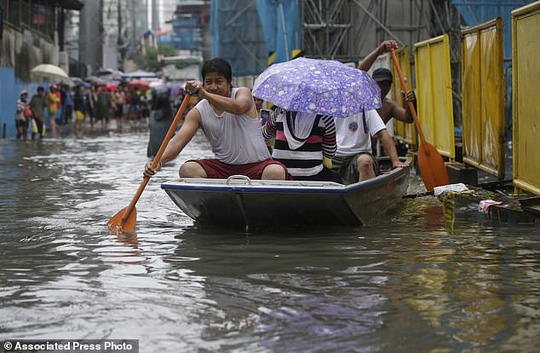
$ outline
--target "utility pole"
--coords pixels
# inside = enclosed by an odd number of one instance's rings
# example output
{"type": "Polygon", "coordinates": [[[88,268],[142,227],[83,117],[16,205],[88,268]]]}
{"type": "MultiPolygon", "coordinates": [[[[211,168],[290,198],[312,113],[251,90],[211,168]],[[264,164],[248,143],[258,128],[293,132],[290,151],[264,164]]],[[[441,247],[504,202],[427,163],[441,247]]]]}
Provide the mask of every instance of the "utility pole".
{"type": "Polygon", "coordinates": [[[100,42],[99,49],[99,63],[98,68],[94,68],[96,69],[96,72],[99,67],[104,67],[104,46],[106,41],[105,39],[104,18],[104,0],[100,0],[99,25],[100,42]]]}
{"type": "Polygon", "coordinates": [[[123,28],[122,15],[122,11],[121,0],[119,0],[117,4],[117,8],[118,36],[117,43],[119,55],[118,58],[118,68],[122,68],[125,57],[125,47],[122,32],[123,28]]]}
{"type": "Polygon", "coordinates": [[[159,8],[159,0],[152,0],[152,28],[155,32],[156,31],[160,30],[159,8]]]}

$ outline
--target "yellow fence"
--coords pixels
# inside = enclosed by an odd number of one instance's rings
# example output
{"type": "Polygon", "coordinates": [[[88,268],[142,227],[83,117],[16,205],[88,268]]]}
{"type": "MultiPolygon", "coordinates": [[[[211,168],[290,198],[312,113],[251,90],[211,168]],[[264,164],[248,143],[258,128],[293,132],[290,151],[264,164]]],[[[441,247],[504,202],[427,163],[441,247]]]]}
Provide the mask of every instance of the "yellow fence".
{"type": "Polygon", "coordinates": [[[500,178],[504,178],[504,81],[503,77],[504,63],[502,28],[502,18],[497,19],[463,30],[461,43],[462,55],[462,108],[463,130],[463,162],[493,174],[500,178]]]}
{"type": "Polygon", "coordinates": [[[449,157],[452,162],[455,158],[454,130],[450,60],[450,52],[448,35],[444,35],[415,44],[415,65],[419,120],[426,139],[443,155],[449,157]]]}
{"type": "MultiPolygon", "coordinates": [[[[416,136],[416,132],[414,124],[407,124],[398,120],[394,119],[395,126],[394,127],[394,135],[397,139],[409,144],[413,147],[417,145],[416,136]]],[[[396,55],[401,69],[404,75],[405,80],[410,89],[412,89],[412,84],[409,55],[409,48],[405,46],[396,50],[396,55]]],[[[403,97],[401,93],[404,90],[401,85],[397,71],[394,65],[392,65],[392,70],[394,78],[394,82],[392,88],[393,97],[400,106],[404,106],[403,97]]]]}
{"type": "Polygon", "coordinates": [[[514,186],[540,195],[540,66],[540,1],[516,10],[512,12],[513,60],[513,161],[514,186]]]}

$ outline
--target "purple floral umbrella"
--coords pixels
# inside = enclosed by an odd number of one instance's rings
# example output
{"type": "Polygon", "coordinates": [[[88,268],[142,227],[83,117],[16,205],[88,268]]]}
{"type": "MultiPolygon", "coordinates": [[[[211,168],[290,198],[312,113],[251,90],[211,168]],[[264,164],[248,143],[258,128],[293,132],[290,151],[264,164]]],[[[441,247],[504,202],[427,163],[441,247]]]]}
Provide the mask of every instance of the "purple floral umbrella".
{"type": "Polygon", "coordinates": [[[379,87],[369,74],[364,71],[353,68],[336,61],[300,58],[290,61],[272,65],[265,70],[256,80],[253,89],[253,96],[272,103],[286,110],[329,115],[337,117],[345,117],[353,115],[365,110],[371,110],[381,107],[381,95],[379,87]]]}

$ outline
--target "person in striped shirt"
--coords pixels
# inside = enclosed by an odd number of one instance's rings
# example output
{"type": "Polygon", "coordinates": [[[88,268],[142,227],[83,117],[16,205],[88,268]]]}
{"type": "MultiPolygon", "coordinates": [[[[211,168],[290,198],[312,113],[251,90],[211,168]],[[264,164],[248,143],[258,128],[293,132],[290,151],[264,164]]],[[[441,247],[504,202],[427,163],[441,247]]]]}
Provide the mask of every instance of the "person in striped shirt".
{"type": "Polygon", "coordinates": [[[275,145],[272,155],[273,159],[285,165],[290,175],[296,180],[321,181],[332,181],[341,183],[341,179],[337,173],[323,166],[323,157],[333,158],[337,149],[336,138],[336,129],[333,117],[308,113],[290,111],[277,107],[263,127],[263,137],[267,140],[275,137],[275,145]]]}

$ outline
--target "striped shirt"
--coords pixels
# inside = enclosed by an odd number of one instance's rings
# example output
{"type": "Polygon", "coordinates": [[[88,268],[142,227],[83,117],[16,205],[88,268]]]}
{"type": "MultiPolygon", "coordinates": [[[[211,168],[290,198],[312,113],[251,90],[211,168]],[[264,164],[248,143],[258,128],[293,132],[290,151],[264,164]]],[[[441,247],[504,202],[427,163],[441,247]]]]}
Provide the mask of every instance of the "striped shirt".
{"type": "Polygon", "coordinates": [[[334,117],[305,113],[293,112],[289,112],[281,108],[277,108],[263,128],[263,135],[266,140],[275,137],[275,147],[272,155],[273,159],[280,162],[286,166],[290,175],[303,177],[314,176],[323,170],[323,156],[330,158],[334,157],[337,148],[336,139],[336,130],[334,117]],[[306,114],[310,115],[313,122],[309,129],[310,131],[306,138],[299,138],[297,132],[294,119],[299,114],[305,114],[302,118],[306,118],[306,114]],[[285,132],[285,124],[296,141],[288,141],[285,132]]]}

